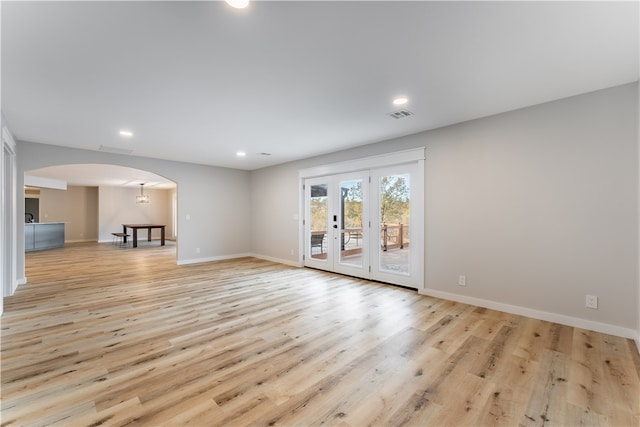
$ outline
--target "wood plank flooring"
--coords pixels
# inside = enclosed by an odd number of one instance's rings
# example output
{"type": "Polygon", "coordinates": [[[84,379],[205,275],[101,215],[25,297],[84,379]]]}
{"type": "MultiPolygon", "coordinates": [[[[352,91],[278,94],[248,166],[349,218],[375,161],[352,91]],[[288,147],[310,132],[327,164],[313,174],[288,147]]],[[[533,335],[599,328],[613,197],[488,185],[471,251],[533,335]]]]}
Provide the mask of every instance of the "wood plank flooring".
{"type": "Polygon", "coordinates": [[[252,258],[179,266],[175,265],[175,246],[160,247],[120,248],[107,244],[78,244],[55,250],[27,254],[27,283],[5,301],[5,312],[1,320],[1,425],[60,426],[136,425],[199,426],[271,425],[390,426],[498,425],[507,426],[639,425],[640,358],[631,340],[423,296],[413,291],[307,269],[300,269],[252,258]]]}

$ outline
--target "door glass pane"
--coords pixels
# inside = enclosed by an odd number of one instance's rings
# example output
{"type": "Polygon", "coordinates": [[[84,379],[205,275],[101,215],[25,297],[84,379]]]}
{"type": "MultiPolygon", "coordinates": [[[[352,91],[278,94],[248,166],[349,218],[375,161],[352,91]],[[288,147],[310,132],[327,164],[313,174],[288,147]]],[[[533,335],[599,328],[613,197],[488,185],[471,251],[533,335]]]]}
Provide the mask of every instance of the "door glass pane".
{"type": "Polygon", "coordinates": [[[385,272],[408,275],[410,271],[409,265],[410,253],[409,231],[410,223],[410,185],[409,174],[400,174],[396,175],[389,175],[380,177],[379,184],[380,193],[379,197],[380,203],[380,220],[381,228],[380,233],[379,270],[385,272]]]}
{"type": "Polygon", "coordinates": [[[323,259],[327,259],[327,235],[328,213],[328,199],[327,194],[328,184],[319,184],[310,186],[310,235],[308,240],[310,243],[309,253],[312,258],[323,259]]]}
{"type": "Polygon", "coordinates": [[[362,222],[363,216],[363,204],[362,179],[355,179],[340,182],[340,213],[340,255],[339,262],[342,264],[361,267],[363,262],[363,250],[362,246],[363,240],[363,226],[362,222]]]}

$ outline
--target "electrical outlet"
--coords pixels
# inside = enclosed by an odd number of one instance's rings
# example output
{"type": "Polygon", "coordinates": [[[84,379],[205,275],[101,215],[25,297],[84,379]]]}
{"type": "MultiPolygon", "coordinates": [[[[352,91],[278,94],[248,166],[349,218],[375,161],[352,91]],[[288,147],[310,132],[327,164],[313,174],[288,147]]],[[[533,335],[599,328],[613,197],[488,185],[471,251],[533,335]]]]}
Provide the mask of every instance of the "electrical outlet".
{"type": "Polygon", "coordinates": [[[294,255],[294,249],[290,249],[290,255],[294,255]]]}
{"type": "Polygon", "coordinates": [[[200,247],[196,248],[196,253],[199,254],[200,252],[200,248],[198,248],[200,247]]]}
{"type": "Polygon", "coordinates": [[[461,286],[466,286],[466,276],[462,275],[460,275],[458,281],[458,285],[461,286]]]}
{"type": "Polygon", "coordinates": [[[598,309],[598,297],[593,295],[586,295],[586,307],[589,308],[594,309],[598,309]]]}

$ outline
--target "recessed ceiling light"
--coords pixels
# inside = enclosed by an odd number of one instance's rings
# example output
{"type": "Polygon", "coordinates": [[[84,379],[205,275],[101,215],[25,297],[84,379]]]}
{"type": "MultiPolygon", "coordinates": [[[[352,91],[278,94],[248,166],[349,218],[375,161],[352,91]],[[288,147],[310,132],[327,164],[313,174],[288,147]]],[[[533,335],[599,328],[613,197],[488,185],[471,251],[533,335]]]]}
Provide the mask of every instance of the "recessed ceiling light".
{"type": "Polygon", "coordinates": [[[239,151],[235,154],[239,157],[243,157],[246,156],[246,152],[243,151],[239,151]]]}
{"type": "Polygon", "coordinates": [[[226,1],[231,7],[242,9],[247,7],[249,3],[249,0],[226,0],[226,1]]]}
{"type": "Polygon", "coordinates": [[[398,97],[394,99],[393,102],[394,105],[403,105],[407,103],[408,102],[408,98],[404,97],[398,97]]]}
{"type": "Polygon", "coordinates": [[[120,136],[124,137],[129,138],[133,136],[133,132],[132,132],[128,130],[120,130],[119,133],[120,136]]]}

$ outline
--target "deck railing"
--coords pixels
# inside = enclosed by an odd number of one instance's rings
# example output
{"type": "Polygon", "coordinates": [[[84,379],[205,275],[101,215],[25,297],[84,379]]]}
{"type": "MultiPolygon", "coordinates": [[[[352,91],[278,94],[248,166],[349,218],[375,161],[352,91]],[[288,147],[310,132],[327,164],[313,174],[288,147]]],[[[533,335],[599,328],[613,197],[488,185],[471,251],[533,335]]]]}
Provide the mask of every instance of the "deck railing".
{"type": "MultiPolygon", "coordinates": [[[[387,251],[393,249],[403,249],[409,245],[409,225],[401,223],[382,223],[380,231],[380,243],[383,251],[387,251]]],[[[341,240],[341,250],[347,249],[347,245],[354,248],[353,241],[355,241],[355,247],[360,247],[362,236],[362,228],[348,228],[341,230],[342,237],[341,240]]],[[[324,252],[325,244],[326,231],[320,230],[311,232],[312,237],[311,242],[312,247],[318,248],[321,254],[324,252]]]]}
{"type": "Polygon", "coordinates": [[[381,246],[384,252],[390,249],[404,249],[404,247],[409,245],[409,240],[408,235],[409,225],[401,223],[395,224],[391,224],[383,223],[381,226],[381,246]]]}

